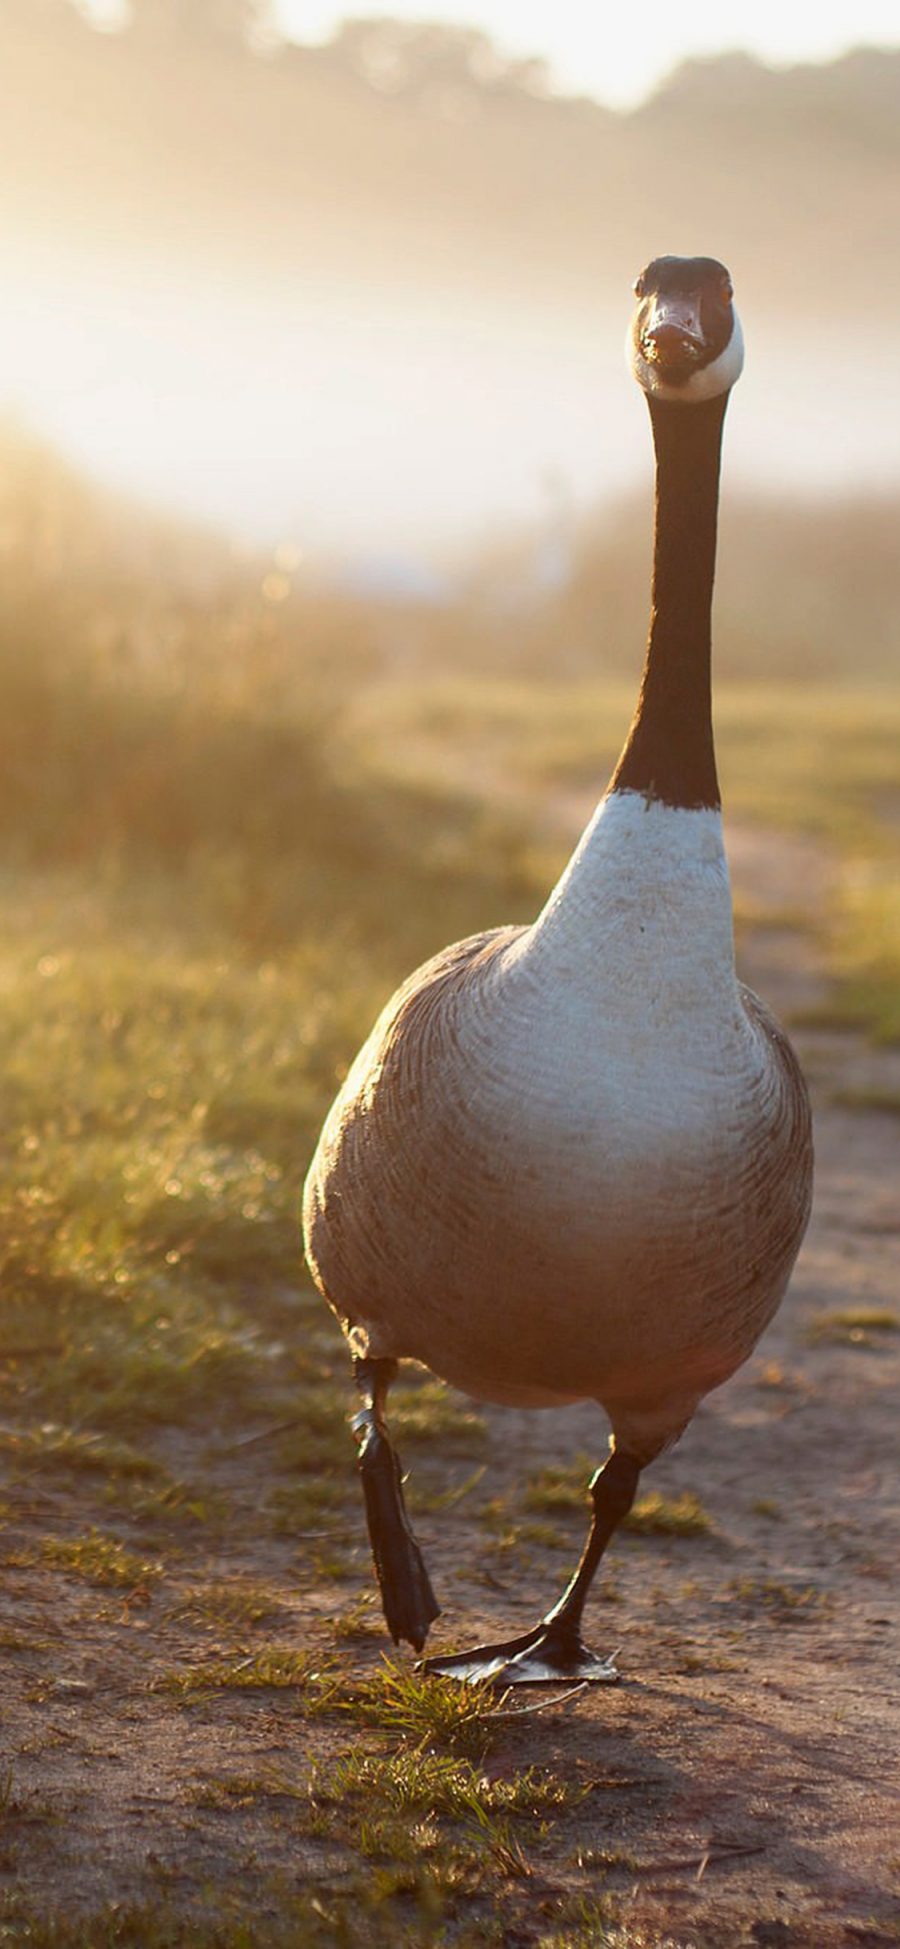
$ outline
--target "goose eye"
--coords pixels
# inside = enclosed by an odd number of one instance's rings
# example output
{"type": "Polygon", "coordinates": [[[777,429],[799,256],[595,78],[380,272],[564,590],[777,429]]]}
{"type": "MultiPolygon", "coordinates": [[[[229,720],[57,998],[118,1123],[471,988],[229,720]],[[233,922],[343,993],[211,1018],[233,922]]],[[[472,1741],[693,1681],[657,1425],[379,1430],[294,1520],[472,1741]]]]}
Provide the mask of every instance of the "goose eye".
{"type": "Polygon", "coordinates": [[[633,293],[638,298],[643,297],[645,288],[643,276],[639,275],[635,280],[633,286],[633,293]]]}
{"type": "Polygon", "coordinates": [[[730,278],[725,277],[722,281],[720,288],[720,299],[723,304],[730,304],[733,298],[733,286],[730,278]]]}

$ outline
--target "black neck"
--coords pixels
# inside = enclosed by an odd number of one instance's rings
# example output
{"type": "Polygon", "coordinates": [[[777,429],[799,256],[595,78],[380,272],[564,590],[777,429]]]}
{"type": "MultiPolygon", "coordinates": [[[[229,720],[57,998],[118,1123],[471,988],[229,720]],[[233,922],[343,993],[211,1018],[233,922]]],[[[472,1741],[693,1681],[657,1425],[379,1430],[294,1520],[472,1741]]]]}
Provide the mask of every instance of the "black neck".
{"type": "Polygon", "coordinates": [[[641,689],[635,715],[609,789],[635,790],[678,807],[717,807],[720,803],[713,739],[711,707],[711,610],[715,560],[721,437],[728,393],[697,405],[663,402],[648,398],[657,460],[651,622],[641,689]]]}

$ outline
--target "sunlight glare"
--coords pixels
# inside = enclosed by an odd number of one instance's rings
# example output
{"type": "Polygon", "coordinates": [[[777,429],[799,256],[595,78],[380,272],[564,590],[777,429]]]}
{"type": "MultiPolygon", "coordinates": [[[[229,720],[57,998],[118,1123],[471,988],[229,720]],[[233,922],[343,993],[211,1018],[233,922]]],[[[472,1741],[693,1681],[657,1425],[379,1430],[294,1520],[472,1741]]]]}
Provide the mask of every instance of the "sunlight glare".
{"type": "Polygon", "coordinates": [[[74,0],[77,11],[84,15],[90,25],[102,32],[117,32],[128,24],[131,12],[129,0],[74,0]]]}

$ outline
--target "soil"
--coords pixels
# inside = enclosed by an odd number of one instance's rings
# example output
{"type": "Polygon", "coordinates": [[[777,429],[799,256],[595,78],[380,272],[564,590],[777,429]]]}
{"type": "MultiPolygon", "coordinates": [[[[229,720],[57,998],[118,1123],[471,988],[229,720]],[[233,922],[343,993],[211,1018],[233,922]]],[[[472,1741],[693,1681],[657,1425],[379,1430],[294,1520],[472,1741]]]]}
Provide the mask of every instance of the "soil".
{"type": "MultiPolygon", "coordinates": [[[[830,1339],[821,1319],[856,1307],[897,1314],[900,1265],[900,1117],[865,1105],[872,1087],[900,1092],[900,1052],[874,1051],[855,1035],[801,1024],[826,992],[813,929],[830,866],[817,847],[744,831],[729,836],[737,901],[757,916],[740,938],[741,973],[789,1020],[814,1093],[818,1184],[811,1228],[783,1311],[742,1373],[704,1403],[679,1447],[656,1465],[645,1487],[698,1496],[712,1523],[707,1534],[618,1538],[589,1609],[588,1634],[599,1651],[616,1651],[621,1683],[545,1704],[491,1748],[489,1772],[534,1763],[578,1780],[590,1791],[509,1898],[508,1943],[538,1943],[564,1896],[616,1896],[624,1925],[695,1945],[896,1945],[900,1938],[900,1332],[836,1324],[830,1339]]],[[[53,1491],[17,1498],[0,1609],[0,1655],[6,1674],[2,1753],[11,1773],[0,1833],[0,1885],[37,1909],[86,1916],[109,1904],[168,1902],[185,1913],[211,1888],[233,1891],[265,1944],[283,1894],[334,1890],[349,1867],[342,1843],[296,1832],[282,1803],[252,1795],[218,1807],[209,1784],[275,1769],[301,1787],[312,1761],[367,1735],[302,1720],[292,1693],[228,1691],[189,1711],[152,1686],[153,1676],[215,1651],[226,1630],[180,1618],[153,1588],[99,1593],[28,1559],[28,1536],[53,1529],[53,1491]]],[[[484,1478],[443,1514],[423,1507],[416,1524],[444,1610],[428,1649],[456,1648],[527,1627],[560,1589],[580,1545],[579,1513],[558,1519],[563,1549],[548,1547],[525,1508],[523,1486],[540,1468],[604,1454],[606,1431],[596,1409],[532,1414],[488,1410],[484,1478]],[[525,1527],[511,1549],[486,1550],[483,1504],[505,1496],[525,1527]]],[[[334,1611],[371,1586],[360,1515],[347,1581],[337,1587],[315,1569],[321,1540],[254,1536],[249,1518],[266,1482],[264,1442],[221,1464],[235,1522],[190,1574],[264,1581],[281,1609],[265,1640],[328,1651],[334,1611]]],[[[415,1459],[420,1490],[461,1486],[474,1465],[457,1453],[415,1459]]],[[[387,1641],[373,1635],[358,1645],[360,1667],[376,1660],[387,1641]]]]}

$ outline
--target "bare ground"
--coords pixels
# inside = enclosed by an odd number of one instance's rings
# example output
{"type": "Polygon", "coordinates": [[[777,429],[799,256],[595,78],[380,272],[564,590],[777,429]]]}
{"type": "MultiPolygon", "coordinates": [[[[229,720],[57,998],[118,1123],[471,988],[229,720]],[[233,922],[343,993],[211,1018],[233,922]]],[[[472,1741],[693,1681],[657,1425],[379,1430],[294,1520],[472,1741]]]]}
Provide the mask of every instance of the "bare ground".
{"type": "MultiPolygon", "coordinates": [[[[621,1682],[511,1723],[485,1762],[492,1778],[535,1763],[585,1787],[579,1806],[525,1850],[529,1864],[493,1902],[509,1944],[550,1941],[556,1917],[603,1895],[634,1940],[720,1945],[883,1945],[900,1942],[900,1532],[899,1333],[833,1320],[833,1339],[815,1325],[852,1307],[897,1312],[900,1259],[900,1118],[864,1106],[872,1085],[900,1087],[900,1055],[871,1051],[854,1035],[800,1027],[795,1033],[815,1095],[818,1171],[815,1216],[785,1308],[743,1373],[705,1403],[677,1451],[660,1462],[646,1486],[698,1495],[712,1526],[699,1536],[622,1536],[588,1614],[595,1647],[618,1652],[621,1682]]],[[[174,1913],[200,1914],[212,1891],[250,1924],[249,1942],[273,1941],[287,1902],[311,1899],[309,1929],[340,1942],[337,1902],[361,1867],[341,1825],[295,1817],[314,1763],[374,1739],[370,1731],[303,1716],[296,1691],[222,1689],[189,1708],[152,1683],[180,1666],[273,1643],[329,1653],[334,1617],[371,1584],[355,1515],[341,1582],[322,1567],[329,1536],[274,1537],[253,1520],[266,1489],[269,1450],[264,1442],[229,1455],[220,1443],[217,1480],[231,1513],[220,1533],[127,1592],[95,1589],[34,1559],[29,1543],[55,1526],[61,1491],[19,1483],[7,1506],[7,1566],[0,1605],[0,1661],[4,1667],[3,1760],[10,1770],[0,1832],[0,1887],[8,1891],[4,1940],[29,1940],[27,1914],[83,1917],[81,1941],[104,1904],[166,1904],[174,1913]],[[271,1591],[276,1620],[240,1627],[176,1614],[179,1587],[246,1579],[271,1591]]],[[[581,1543],[578,1511],[554,1518],[562,1547],[552,1547],[523,1504],[523,1485],[549,1464],[604,1452],[605,1428],[593,1409],[556,1413],[489,1412],[484,1478],[443,1514],[434,1512],[434,1494],[472,1476],[472,1457],[432,1452],[415,1461],[419,1532],[444,1609],[430,1648],[457,1647],[530,1624],[563,1582],[581,1543]],[[510,1547],[483,1526],[483,1505],[499,1497],[519,1521],[510,1547]]],[[[741,940],[741,971],[788,1017],[802,1016],[824,993],[812,924],[829,867],[816,849],[743,832],[731,839],[737,898],[756,918],[741,940]]],[[[349,1647],[350,1661],[370,1669],[385,1643],[371,1631],[349,1647]]]]}

